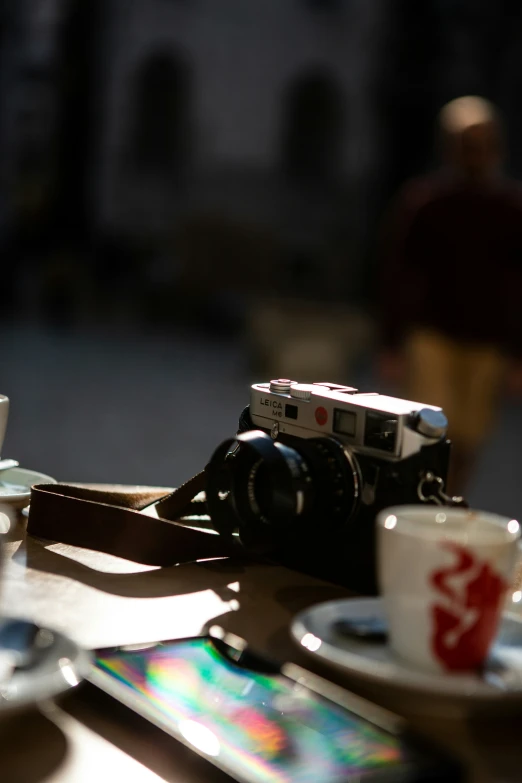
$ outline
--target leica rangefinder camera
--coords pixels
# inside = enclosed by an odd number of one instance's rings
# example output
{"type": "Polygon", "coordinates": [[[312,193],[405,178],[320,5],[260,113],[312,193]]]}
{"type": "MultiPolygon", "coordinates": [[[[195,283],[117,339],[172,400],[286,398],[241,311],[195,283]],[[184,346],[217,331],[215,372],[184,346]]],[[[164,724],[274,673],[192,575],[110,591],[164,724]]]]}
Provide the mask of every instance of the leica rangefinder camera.
{"type": "Polygon", "coordinates": [[[222,535],[238,535],[247,549],[267,555],[279,563],[368,594],[376,593],[375,518],[380,509],[398,504],[440,501],[447,475],[450,445],[447,439],[447,419],[440,408],[329,383],[304,384],[284,379],[252,385],[250,404],[242,413],[236,438],[225,443],[215,452],[207,468],[207,504],[213,524],[222,535]]]}

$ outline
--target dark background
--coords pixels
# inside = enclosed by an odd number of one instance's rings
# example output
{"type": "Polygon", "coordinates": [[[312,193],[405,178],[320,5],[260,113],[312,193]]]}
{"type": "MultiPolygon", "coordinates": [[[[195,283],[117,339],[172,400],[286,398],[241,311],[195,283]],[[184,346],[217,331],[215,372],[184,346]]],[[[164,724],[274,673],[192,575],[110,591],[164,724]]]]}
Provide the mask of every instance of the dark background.
{"type": "MultiPolygon", "coordinates": [[[[522,74],[522,5],[516,0],[192,0],[17,0],[0,8],[0,390],[13,400],[4,454],[61,479],[173,485],[199,469],[220,440],[234,432],[237,415],[248,400],[248,383],[281,374],[304,380],[333,380],[377,389],[374,361],[378,348],[375,323],[376,238],[387,204],[403,182],[430,169],[436,163],[434,123],[441,105],[460,94],[479,94],[497,103],[504,117],[509,151],[508,173],[522,178],[522,114],[519,97],[522,74]]],[[[470,495],[474,503],[511,514],[522,512],[522,491],[518,482],[522,411],[517,401],[506,401],[494,436],[482,458],[470,495]]]]}

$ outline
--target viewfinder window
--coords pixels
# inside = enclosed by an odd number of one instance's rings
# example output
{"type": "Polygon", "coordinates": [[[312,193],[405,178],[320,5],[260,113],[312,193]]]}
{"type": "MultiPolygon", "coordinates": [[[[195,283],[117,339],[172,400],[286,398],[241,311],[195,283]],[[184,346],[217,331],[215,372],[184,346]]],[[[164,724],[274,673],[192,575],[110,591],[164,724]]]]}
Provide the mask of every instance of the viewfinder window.
{"type": "Polygon", "coordinates": [[[390,416],[390,414],[372,411],[368,411],[366,415],[365,438],[364,445],[369,448],[376,449],[390,453],[394,453],[396,447],[398,423],[397,419],[390,416]]]}

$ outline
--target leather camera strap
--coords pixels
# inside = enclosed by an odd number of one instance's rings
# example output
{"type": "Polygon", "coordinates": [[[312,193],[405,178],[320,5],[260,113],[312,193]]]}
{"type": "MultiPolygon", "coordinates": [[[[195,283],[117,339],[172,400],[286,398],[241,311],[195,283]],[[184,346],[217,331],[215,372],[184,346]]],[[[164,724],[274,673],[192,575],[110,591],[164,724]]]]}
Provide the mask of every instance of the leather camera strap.
{"type": "Polygon", "coordinates": [[[229,538],[182,524],[178,520],[186,515],[195,496],[206,488],[206,475],[203,471],[167,496],[164,488],[117,485],[59,484],[39,484],[32,488],[31,501],[27,531],[30,535],[111,554],[126,559],[149,565],[166,566],[208,558],[232,556],[244,551],[229,538]],[[149,516],[152,506],[158,517],[149,516]]]}

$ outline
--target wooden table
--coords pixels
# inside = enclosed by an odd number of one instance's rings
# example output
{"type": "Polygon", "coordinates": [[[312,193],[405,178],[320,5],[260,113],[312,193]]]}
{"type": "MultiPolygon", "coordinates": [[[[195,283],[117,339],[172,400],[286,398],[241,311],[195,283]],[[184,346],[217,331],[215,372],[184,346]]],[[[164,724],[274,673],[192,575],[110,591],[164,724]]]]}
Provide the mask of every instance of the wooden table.
{"type": "MultiPolygon", "coordinates": [[[[64,632],[83,646],[90,648],[195,635],[217,623],[248,640],[254,648],[280,660],[292,661],[333,679],[339,676],[312,663],[289,638],[288,627],[293,614],[310,604],[347,595],[344,590],[274,565],[233,563],[225,560],[163,569],[153,569],[94,552],[27,538],[22,520],[18,518],[7,535],[7,559],[2,600],[3,611],[64,632]]],[[[139,783],[162,780],[183,783],[202,781],[230,781],[228,777],[170,738],[87,684],[78,688],[57,705],[50,704],[0,725],[0,746],[2,750],[2,783],[86,783],[111,781],[139,783]]],[[[522,714],[509,718],[476,721],[413,716],[415,726],[457,753],[467,763],[470,781],[520,782],[522,778],[522,714]]],[[[397,694],[370,691],[345,680],[341,683],[411,718],[410,704],[397,694]]]]}

